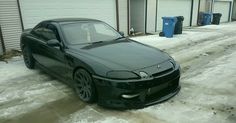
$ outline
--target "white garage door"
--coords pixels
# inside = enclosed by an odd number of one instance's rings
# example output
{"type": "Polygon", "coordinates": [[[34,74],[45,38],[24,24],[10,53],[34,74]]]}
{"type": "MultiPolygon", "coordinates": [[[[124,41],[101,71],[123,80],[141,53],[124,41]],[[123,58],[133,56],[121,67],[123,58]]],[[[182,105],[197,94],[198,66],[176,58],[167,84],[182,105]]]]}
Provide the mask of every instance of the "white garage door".
{"type": "Polygon", "coordinates": [[[115,28],[116,28],[116,5],[115,0],[20,0],[20,4],[23,18],[24,28],[31,28],[33,27],[38,23],[43,20],[57,18],[71,18],[69,17],[85,18],[98,19],[106,22],[115,28]]]}
{"type": "Polygon", "coordinates": [[[230,2],[226,1],[215,1],[214,6],[214,13],[221,13],[222,14],[221,21],[222,22],[228,22],[229,18],[230,2]]]}
{"type": "Polygon", "coordinates": [[[20,49],[20,36],[22,31],[20,18],[17,4],[17,0],[0,0],[0,27],[1,25],[2,36],[6,50],[9,51],[13,49],[18,50],[20,49]]]}
{"type": "Polygon", "coordinates": [[[157,9],[158,9],[157,14],[157,30],[162,30],[162,17],[167,16],[184,16],[184,21],[183,25],[186,26],[190,26],[190,22],[191,8],[191,2],[193,1],[189,0],[158,0],[158,4],[157,9]]]}

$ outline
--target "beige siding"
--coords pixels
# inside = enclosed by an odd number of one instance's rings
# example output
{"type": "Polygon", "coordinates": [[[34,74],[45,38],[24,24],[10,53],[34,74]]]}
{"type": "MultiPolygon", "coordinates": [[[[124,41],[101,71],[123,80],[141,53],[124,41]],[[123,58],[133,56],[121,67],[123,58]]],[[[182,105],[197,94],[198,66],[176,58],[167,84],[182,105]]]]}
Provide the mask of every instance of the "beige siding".
{"type": "Polygon", "coordinates": [[[211,8],[212,0],[200,0],[200,12],[211,12],[211,8]]]}
{"type": "Polygon", "coordinates": [[[15,0],[0,0],[0,24],[2,29],[2,33],[6,50],[8,51],[12,49],[16,49],[19,50],[20,48],[19,43],[20,45],[20,36],[22,31],[21,26],[20,18],[18,10],[17,1],[15,0]]]}
{"type": "Polygon", "coordinates": [[[145,6],[146,8],[145,4],[146,0],[130,0],[130,23],[132,29],[133,27],[136,32],[140,32],[144,33],[145,31],[145,6]]]}
{"type": "Polygon", "coordinates": [[[147,0],[147,28],[146,26],[147,30],[147,33],[152,33],[156,31],[156,25],[155,27],[156,23],[156,4],[157,0],[147,0]]]}
{"type": "Polygon", "coordinates": [[[197,26],[198,12],[199,0],[194,0],[193,6],[193,10],[192,21],[192,26],[197,26]]]}
{"type": "Polygon", "coordinates": [[[206,10],[206,0],[200,0],[200,6],[199,11],[201,12],[205,12],[206,10]]]}
{"type": "Polygon", "coordinates": [[[118,0],[119,4],[118,7],[119,5],[119,30],[125,33],[125,35],[128,35],[128,11],[127,7],[128,9],[128,3],[127,5],[128,0],[118,0]]]}

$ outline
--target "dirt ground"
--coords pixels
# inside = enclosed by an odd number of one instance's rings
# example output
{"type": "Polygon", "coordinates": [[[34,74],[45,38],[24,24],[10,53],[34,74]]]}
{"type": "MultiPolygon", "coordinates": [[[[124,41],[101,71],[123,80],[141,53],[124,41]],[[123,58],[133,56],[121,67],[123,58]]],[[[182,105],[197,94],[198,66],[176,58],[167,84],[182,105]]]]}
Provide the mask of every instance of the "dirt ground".
{"type": "Polygon", "coordinates": [[[182,88],[179,94],[173,98],[165,102],[142,109],[121,111],[106,109],[101,107],[96,104],[87,104],[80,101],[75,95],[73,91],[61,82],[49,76],[40,70],[30,70],[25,67],[21,57],[15,57],[10,59],[8,63],[0,62],[0,123],[52,123],[56,122],[63,123],[89,123],[93,122],[98,123],[176,123],[236,123],[236,64],[236,23],[230,23],[217,26],[210,26],[186,29],[182,35],[175,36],[172,40],[154,35],[138,37],[132,39],[164,50],[173,56],[180,64],[182,68],[181,84],[182,88]]]}

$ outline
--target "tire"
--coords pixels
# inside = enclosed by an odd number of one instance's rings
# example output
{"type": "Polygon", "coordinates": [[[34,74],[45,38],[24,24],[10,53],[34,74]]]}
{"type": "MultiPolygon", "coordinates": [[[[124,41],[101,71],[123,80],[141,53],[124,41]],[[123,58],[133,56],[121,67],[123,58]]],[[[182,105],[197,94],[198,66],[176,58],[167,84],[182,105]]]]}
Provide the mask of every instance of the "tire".
{"type": "Polygon", "coordinates": [[[91,103],[95,102],[96,98],[96,94],[95,87],[93,80],[90,74],[86,70],[82,69],[78,69],[74,74],[75,90],[76,93],[82,101],[89,103],[91,103]]]}
{"type": "Polygon", "coordinates": [[[164,32],[160,32],[159,35],[160,37],[164,37],[165,36],[164,32]]]}
{"type": "Polygon", "coordinates": [[[23,53],[22,51],[23,54],[24,62],[27,68],[32,69],[34,69],[35,65],[35,61],[32,55],[32,53],[29,47],[27,46],[26,45],[23,49],[23,53]]]}

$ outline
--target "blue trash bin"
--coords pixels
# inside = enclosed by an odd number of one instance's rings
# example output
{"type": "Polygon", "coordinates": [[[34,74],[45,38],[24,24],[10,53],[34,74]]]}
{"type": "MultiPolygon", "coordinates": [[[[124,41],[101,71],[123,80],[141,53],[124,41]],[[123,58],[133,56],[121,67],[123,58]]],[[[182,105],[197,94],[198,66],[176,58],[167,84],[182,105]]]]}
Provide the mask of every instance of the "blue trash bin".
{"type": "Polygon", "coordinates": [[[202,24],[203,25],[210,25],[211,24],[211,20],[212,14],[210,13],[203,13],[202,17],[203,15],[202,24]]]}
{"type": "Polygon", "coordinates": [[[162,30],[164,34],[164,36],[168,38],[172,38],[174,34],[175,27],[176,21],[177,23],[177,18],[175,17],[162,17],[163,21],[163,30],[162,30]]]}

